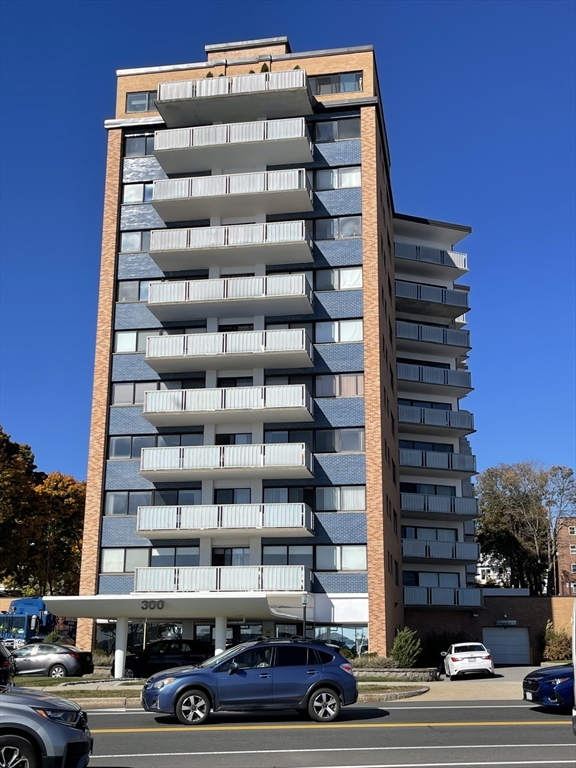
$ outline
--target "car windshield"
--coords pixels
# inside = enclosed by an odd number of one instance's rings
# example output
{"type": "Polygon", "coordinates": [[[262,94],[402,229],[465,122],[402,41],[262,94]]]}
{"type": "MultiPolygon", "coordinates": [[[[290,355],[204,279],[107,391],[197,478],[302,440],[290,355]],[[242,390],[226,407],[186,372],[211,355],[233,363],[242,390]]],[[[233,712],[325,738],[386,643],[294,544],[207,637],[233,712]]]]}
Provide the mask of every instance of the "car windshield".
{"type": "Polygon", "coordinates": [[[199,665],[201,668],[205,668],[214,666],[228,659],[246,646],[244,644],[240,644],[236,646],[212,657],[206,660],[199,665]]]}
{"type": "Polygon", "coordinates": [[[486,652],[486,648],[480,644],[467,644],[465,645],[458,645],[454,646],[454,651],[459,653],[474,652],[486,652]]]}

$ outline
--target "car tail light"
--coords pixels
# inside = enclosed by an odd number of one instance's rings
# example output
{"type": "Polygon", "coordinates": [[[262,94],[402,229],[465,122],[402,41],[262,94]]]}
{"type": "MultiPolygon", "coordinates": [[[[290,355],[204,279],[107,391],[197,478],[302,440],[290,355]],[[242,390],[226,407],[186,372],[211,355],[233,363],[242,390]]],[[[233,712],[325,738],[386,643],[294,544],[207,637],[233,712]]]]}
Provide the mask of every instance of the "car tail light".
{"type": "Polygon", "coordinates": [[[81,658],[80,654],[76,653],[69,653],[69,657],[70,656],[73,658],[77,659],[81,658]]]}
{"type": "Polygon", "coordinates": [[[1,661],[0,659],[0,667],[7,667],[11,666],[11,662],[7,660],[2,659],[1,661]]]}
{"type": "Polygon", "coordinates": [[[345,663],[340,665],[340,668],[346,672],[350,674],[352,674],[352,668],[351,664],[347,663],[345,663]]]}
{"type": "Polygon", "coordinates": [[[487,655],[482,658],[486,660],[491,660],[491,658],[492,658],[490,654],[487,655]]]}
{"type": "Polygon", "coordinates": [[[451,657],[451,661],[456,662],[463,660],[458,657],[451,657]]]}

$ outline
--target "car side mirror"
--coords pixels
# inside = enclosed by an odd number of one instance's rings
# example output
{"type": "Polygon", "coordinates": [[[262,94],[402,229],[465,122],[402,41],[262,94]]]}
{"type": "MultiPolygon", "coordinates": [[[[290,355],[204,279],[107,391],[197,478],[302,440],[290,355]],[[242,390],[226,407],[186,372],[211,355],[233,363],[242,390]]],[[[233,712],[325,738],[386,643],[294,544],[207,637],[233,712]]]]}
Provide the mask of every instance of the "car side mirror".
{"type": "Polygon", "coordinates": [[[490,649],[487,648],[486,651],[487,653],[491,653],[490,649]]]}
{"type": "Polygon", "coordinates": [[[232,662],[228,670],[228,674],[231,675],[235,673],[239,668],[238,664],[236,662],[232,662]]]}
{"type": "Polygon", "coordinates": [[[447,652],[441,652],[440,655],[444,657],[447,656],[447,652]]]}

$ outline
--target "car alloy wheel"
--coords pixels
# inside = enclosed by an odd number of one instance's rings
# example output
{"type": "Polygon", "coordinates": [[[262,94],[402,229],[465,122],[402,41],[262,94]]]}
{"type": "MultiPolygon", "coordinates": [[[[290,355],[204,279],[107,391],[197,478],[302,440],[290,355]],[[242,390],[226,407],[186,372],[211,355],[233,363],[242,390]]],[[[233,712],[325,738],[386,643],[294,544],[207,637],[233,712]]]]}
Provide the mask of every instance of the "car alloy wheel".
{"type": "Polygon", "coordinates": [[[136,676],[133,670],[129,668],[125,668],[123,676],[126,679],[132,679],[136,677],[136,676]]]}
{"type": "Polygon", "coordinates": [[[332,689],[324,688],[314,692],[310,698],[308,709],[308,713],[313,720],[320,722],[330,722],[338,717],[341,707],[340,697],[332,689]]]}
{"type": "Polygon", "coordinates": [[[67,676],[67,670],[63,665],[57,664],[50,668],[49,676],[53,678],[61,678],[67,676]]]}
{"type": "Polygon", "coordinates": [[[176,705],[176,715],[179,721],[186,725],[199,725],[206,721],[210,713],[211,706],[208,697],[203,691],[197,690],[192,690],[184,694],[178,701],[176,705]]]}
{"type": "Polygon", "coordinates": [[[0,768],[38,768],[38,764],[35,752],[33,747],[26,739],[16,736],[0,736],[0,768]]]}

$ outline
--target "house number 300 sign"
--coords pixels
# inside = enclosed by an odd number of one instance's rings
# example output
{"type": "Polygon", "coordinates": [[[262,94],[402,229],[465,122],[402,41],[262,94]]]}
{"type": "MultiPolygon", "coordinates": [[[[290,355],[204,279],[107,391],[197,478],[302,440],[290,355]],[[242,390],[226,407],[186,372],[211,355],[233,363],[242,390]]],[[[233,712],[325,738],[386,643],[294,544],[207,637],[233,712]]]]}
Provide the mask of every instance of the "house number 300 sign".
{"type": "Polygon", "coordinates": [[[165,604],[163,600],[142,600],[141,603],[141,610],[160,610],[164,609],[165,604]]]}

